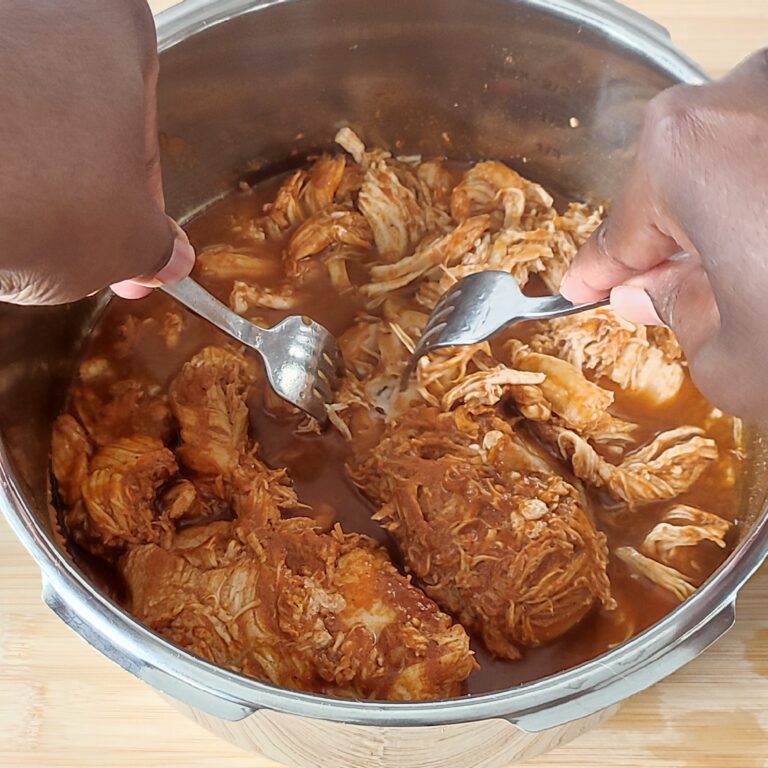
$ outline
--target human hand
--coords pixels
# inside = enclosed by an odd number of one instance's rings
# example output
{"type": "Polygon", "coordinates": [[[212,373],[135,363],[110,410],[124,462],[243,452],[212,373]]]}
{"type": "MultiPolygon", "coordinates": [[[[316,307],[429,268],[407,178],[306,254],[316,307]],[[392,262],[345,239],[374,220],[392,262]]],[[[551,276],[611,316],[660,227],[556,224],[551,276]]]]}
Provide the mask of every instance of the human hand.
{"type": "Polygon", "coordinates": [[[82,0],[77,3],[63,3],[58,0],[37,0],[33,3],[0,3],[0,100],[4,115],[0,123],[0,300],[23,304],[55,304],[79,299],[111,284],[117,293],[130,299],[148,294],[158,282],[174,282],[190,273],[195,255],[183,232],[164,213],[156,119],[157,48],[153,18],[145,0],[82,0]]]}
{"type": "Polygon", "coordinates": [[[768,49],[753,55],[722,80],[703,86],[674,86],[650,102],[632,170],[607,219],[578,254],[563,283],[562,294],[575,303],[611,295],[612,307],[629,320],[648,324],[664,322],[676,332],[688,360],[695,384],[716,404],[731,413],[768,421],[768,227],[768,49]]]}

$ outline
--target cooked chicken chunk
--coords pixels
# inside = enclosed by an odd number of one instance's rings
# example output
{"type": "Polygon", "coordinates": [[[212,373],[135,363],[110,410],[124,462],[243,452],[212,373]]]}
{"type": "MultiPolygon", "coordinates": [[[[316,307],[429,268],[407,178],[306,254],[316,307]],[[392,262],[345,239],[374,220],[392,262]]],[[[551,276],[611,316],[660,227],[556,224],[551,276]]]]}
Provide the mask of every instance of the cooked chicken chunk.
{"type": "Polygon", "coordinates": [[[97,385],[92,381],[76,386],[72,399],[75,413],[92,440],[99,446],[108,445],[118,439],[138,434],[148,435],[163,441],[169,440],[172,432],[171,415],[167,398],[158,385],[142,382],[136,379],[117,379],[114,373],[110,372],[97,385]]]}
{"type": "Polygon", "coordinates": [[[607,309],[600,309],[551,321],[544,326],[544,330],[532,339],[531,346],[534,350],[557,356],[596,378],[607,377],[623,389],[642,393],[655,404],[667,402],[677,395],[683,384],[684,370],[679,360],[669,358],[670,344],[666,343],[667,351],[652,343],[645,328],[628,322],[607,309]]]}
{"type": "Polygon", "coordinates": [[[615,554],[632,570],[673,594],[680,602],[693,594],[695,588],[683,574],[671,567],[645,556],[632,547],[625,546],[616,549],[615,554]]]}
{"type": "Polygon", "coordinates": [[[322,209],[302,223],[291,236],[287,248],[288,270],[290,275],[298,270],[298,262],[331,249],[336,253],[360,254],[369,251],[372,246],[372,233],[367,221],[361,214],[338,206],[322,209]]]}
{"type": "Polygon", "coordinates": [[[507,346],[513,366],[523,371],[534,372],[544,375],[544,379],[537,385],[548,406],[547,410],[556,414],[565,426],[598,443],[613,444],[625,444],[631,441],[635,425],[616,418],[608,412],[614,398],[614,394],[588,381],[578,369],[569,363],[556,357],[533,352],[527,346],[513,339],[507,346]]]}
{"type": "Polygon", "coordinates": [[[286,231],[295,227],[303,221],[333,203],[344,178],[346,159],[342,156],[334,157],[324,156],[317,160],[309,171],[298,170],[283,183],[274,202],[265,208],[265,215],[260,221],[260,225],[267,237],[274,239],[280,238],[286,231]]]}
{"type": "Polygon", "coordinates": [[[189,528],[178,535],[172,548],[149,545],[135,548],[122,560],[121,569],[131,592],[131,611],[141,620],[187,650],[226,667],[292,689],[371,699],[416,700],[452,697],[475,666],[466,633],[394,569],[383,550],[364,537],[335,530],[332,534],[320,533],[311,519],[295,518],[264,526],[241,526],[233,531],[233,523],[217,523],[189,528]]]}
{"type": "Polygon", "coordinates": [[[88,476],[82,485],[82,495],[91,530],[108,547],[121,547],[125,545],[159,541],[170,530],[168,522],[159,518],[155,503],[159,488],[177,473],[177,467],[173,454],[157,439],[145,435],[121,439],[99,450],[92,459],[88,476]]]}
{"type": "Polygon", "coordinates": [[[298,501],[284,471],[270,469],[257,457],[255,446],[248,440],[249,413],[246,401],[249,391],[256,381],[256,370],[253,361],[238,352],[225,348],[207,347],[185,364],[170,386],[170,398],[174,414],[179,422],[181,441],[176,451],[180,461],[191,474],[201,495],[225,500],[240,518],[253,517],[263,521],[278,519],[280,509],[299,507],[298,501]]]}
{"type": "Polygon", "coordinates": [[[627,455],[619,465],[614,465],[599,455],[586,440],[572,431],[553,425],[541,425],[538,430],[556,444],[564,458],[570,461],[576,476],[597,487],[605,487],[613,497],[626,503],[630,507],[649,502],[672,499],[690,488],[719,453],[715,441],[702,435],[702,430],[690,427],[682,427],[662,433],[648,445],[627,455]]]}
{"type": "Polygon", "coordinates": [[[202,279],[247,281],[253,283],[260,283],[275,277],[279,272],[280,265],[269,252],[258,247],[236,248],[226,245],[216,245],[202,249],[197,255],[196,266],[202,279]]]}
{"type": "Polygon", "coordinates": [[[462,409],[448,413],[424,406],[412,409],[387,432],[383,440],[361,465],[353,468],[353,478],[382,505],[376,516],[398,541],[408,568],[420,581],[428,595],[468,627],[478,632],[492,653],[511,660],[520,656],[520,646],[536,646],[563,634],[581,620],[597,600],[612,606],[606,570],[607,551],[604,536],[596,531],[575,488],[556,474],[531,471],[531,464],[539,461],[507,424],[489,409],[483,416],[471,415],[462,409]]]}
{"type": "Polygon", "coordinates": [[[309,179],[302,192],[301,201],[306,211],[311,215],[323,210],[333,203],[340,186],[342,184],[346,167],[346,159],[341,155],[334,156],[323,155],[313,163],[309,173],[309,179]]]}
{"type": "Polygon", "coordinates": [[[57,512],[56,527],[79,546],[94,553],[104,555],[110,550],[100,540],[99,534],[95,533],[82,498],[82,488],[88,477],[90,460],[94,449],[84,430],[77,420],[69,414],[61,414],[54,424],[52,436],[51,463],[55,485],[52,484],[52,501],[57,512]]]}
{"type": "Polygon", "coordinates": [[[220,475],[230,478],[236,470],[247,443],[249,416],[245,398],[257,379],[255,363],[242,354],[226,348],[207,347],[185,364],[169,388],[171,407],[181,429],[181,444],[176,451],[181,461],[189,470],[202,475],[220,475]]]}
{"type": "Polygon", "coordinates": [[[51,452],[52,469],[58,485],[58,490],[66,506],[73,506],[82,499],[82,486],[87,478],[89,463],[93,448],[81,425],[70,414],[63,414],[57,418],[53,428],[51,452]]]}
{"type": "Polygon", "coordinates": [[[732,526],[730,522],[714,514],[690,505],[674,505],[663,517],[661,521],[646,536],[642,544],[642,549],[646,554],[670,565],[678,549],[693,547],[706,540],[723,549],[726,545],[725,537],[732,526]]]}

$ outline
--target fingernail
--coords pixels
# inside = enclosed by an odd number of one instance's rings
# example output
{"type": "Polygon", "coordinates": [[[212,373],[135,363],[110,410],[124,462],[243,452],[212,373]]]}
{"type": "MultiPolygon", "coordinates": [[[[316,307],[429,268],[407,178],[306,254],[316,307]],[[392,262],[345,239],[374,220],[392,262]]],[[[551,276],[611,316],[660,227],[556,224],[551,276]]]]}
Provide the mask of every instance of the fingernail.
{"type": "Polygon", "coordinates": [[[593,301],[606,296],[608,290],[600,291],[592,288],[578,277],[574,275],[573,271],[569,270],[563,279],[560,286],[559,291],[565,298],[573,303],[580,303],[593,301]]]}
{"type": "Polygon", "coordinates": [[[141,285],[131,280],[125,280],[111,285],[110,287],[115,294],[120,297],[126,299],[137,299],[142,298],[152,293],[152,289],[141,285]]]}
{"type": "Polygon", "coordinates": [[[613,288],[610,295],[611,307],[620,315],[631,322],[646,325],[664,325],[663,320],[659,316],[647,291],[640,286],[622,285],[613,288]]]}

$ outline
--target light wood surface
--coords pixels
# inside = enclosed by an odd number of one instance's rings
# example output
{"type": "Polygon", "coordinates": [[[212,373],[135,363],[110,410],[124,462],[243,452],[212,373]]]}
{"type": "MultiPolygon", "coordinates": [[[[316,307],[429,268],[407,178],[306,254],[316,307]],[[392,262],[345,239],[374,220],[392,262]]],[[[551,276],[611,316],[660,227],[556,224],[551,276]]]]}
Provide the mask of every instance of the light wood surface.
{"type": "MultiPolygon", "coordinates": [[[[73,635],[40,603],[40,579],[35,565],[14,539],[4,522],[0,522],[0,766],[51,768],[103,768],[107,766],[139,768],[273,768],[277,764],[248,754],[214,737],[178,713],[150,689],[116,667],[73,635]]],[[[532,768],[599,768],[768,768],[768,569],[763,569],[739,598],[737,627],[712,650],[677,674],[626,704],[608,724],[531,763],[532,768]]],[[[671,32],[675,42],[714,75],[722,74],[749,52],[768,43],[768,0],[633,0],[627,4],[663,23],[671,32]]],[[[171,2],[152,2],[155,11],[170,6],[171,2]]]]}

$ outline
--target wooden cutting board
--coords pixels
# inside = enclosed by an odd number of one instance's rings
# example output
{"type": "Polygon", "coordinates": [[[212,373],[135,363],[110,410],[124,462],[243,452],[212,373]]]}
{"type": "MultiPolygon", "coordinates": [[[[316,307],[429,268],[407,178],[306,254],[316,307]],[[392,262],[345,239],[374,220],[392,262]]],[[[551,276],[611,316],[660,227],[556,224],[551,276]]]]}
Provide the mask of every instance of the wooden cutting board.
{"type": "MultiPolygon", "coordinates": [[[[80,641],[41,604],[39,570],[11,534],[4,522],[0,522],[0,766],[48,768],[275,768],[277,764],[247,754],[220,741],[180,715],[152,691],[80,641]]],[[[721,643],[677,674],[627,703],[609,724],[530,764],[531,768],[588,768],[768,768],[768,568],[762,569],[739,599],[737,626],[721,643]]],[[[627,3],[669,27],[677,44],[717,76],[751,51],[768,44],[768,0],[633,0],[627,3]]],[[[158,0],[151,5],[157,12],[173,3],[158,0]]]]}

